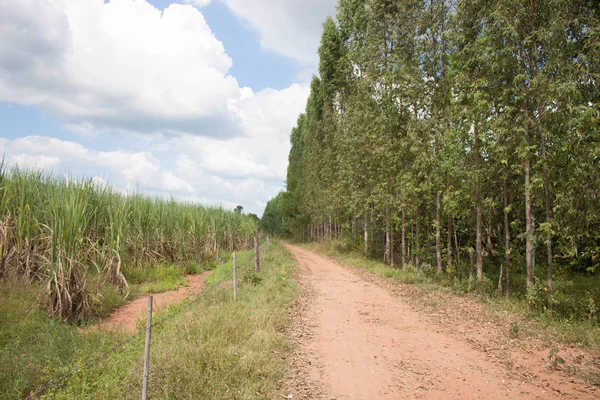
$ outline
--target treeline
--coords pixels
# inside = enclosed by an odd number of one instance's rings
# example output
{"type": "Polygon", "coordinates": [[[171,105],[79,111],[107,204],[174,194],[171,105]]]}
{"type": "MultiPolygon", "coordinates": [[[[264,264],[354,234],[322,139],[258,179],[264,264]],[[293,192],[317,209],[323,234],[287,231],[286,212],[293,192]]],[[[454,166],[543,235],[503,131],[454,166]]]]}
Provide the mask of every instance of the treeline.
{"type": "Polygon", "coordinates": [[[199,263],[217,258],[220,249],[230,250],[250,247],[257,227],[256,219],[236,212],[138,195],[124,195],[113,190],[110,186],[98,184],[92,180],[75,181],[38,172],[6,168],[6,164],[0,163],[0,278],[14,276],[34,282],[44,282],[45,290],[42,299],[50,314],[63,319],[77,320],[90,314],[92,301],[101,301],[99,293],[102,285],[115,285],[125,297],[128,293],[127,274],[135,269],[145,269],[161,263],[199,263]]]}
{"type": "Polygon", "coordinates": [[[324,22],[320,49],[319,79],[314,76],[306,108],[292,132],[286,191],[268,203],[262,226],[301,239],[321,240],[339,238],[364,248],[364,252],[401,268],[410,264],[418,268],[428,265],[440,273],[457,274],[459,265],[470,263],[470,278],[481,283],[485,273],[497,277],[502,266],[502,288],[508,293],[515,272],[526,276],[522,285],[530,288],[543,282],[552,307],[552,276],[576,271],[592,273],[600,266],[600,97],[600,3],[592,0],[406,0],[340,0],[336,18],[324,22]]]}

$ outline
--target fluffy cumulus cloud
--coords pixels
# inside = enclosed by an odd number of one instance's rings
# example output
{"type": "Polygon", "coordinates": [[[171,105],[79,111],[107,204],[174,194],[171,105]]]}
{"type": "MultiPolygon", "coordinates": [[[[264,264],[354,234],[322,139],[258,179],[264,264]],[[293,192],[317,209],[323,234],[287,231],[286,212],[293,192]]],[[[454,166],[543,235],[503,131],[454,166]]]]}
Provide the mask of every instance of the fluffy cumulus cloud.
{"type": "Polygon", "coordinates": [[[181,0],[181,3],[186,4],[190,4],[197,7],[204,7],[210,4],[211,0],[181,0]]]}
{"type": "Polygon", "coordinates": [[[234,149],[228,149],[226,144],[220,149],[218,143],[204,143],[207,139],[192,135],[183,135],[172,139],[160,148],[147,151],[93,151],[75,142],[40,136],[31,136],[14,139],[0,138],[0,150],[9,166],[31,169],[40,169],[58,176],[66,175],[73,178],[90,177],[100,184],[107,184],[124,193],[141,192],[168,198],[172,197],[184,201],[216,205],[232,208],[241,203],[249,212],[261,213],[267,199],[273,196],[280,190],[282,182],[265,166],[255,161],[249,152],[246,158],[237,159],[234,149]],[[232,160],[232,166],[224,167],[221,160],[203,152],[211,150],[222,152],[225,160],[232,160]],[[166,154],[175,156],[176,160],[173,165],[161,162],[161,156],[166,154]]]}
{"type": "Polygon", "coordinates": [[[78,143],[40,136],[30,136],[11,140],[0,138],[0,152],[6,155],[6,162],[10,165],[17,166],[21,168],[34,168],[56,173],[70,173],[76,170],[91,176],[100,176],[97,174],[107,174],[111,177],[110,182],[116,187],[129,192],[139,190],[162,194],[191,194],[196,191],[191,184],[169,171],[162,170],[160,161],[149,152],[129,152],[121,150],[105,152],[101,151],[91,151],[78,143]]]}
{"type": "Polygon", "coordinates": [[[335,6],[338,0],[262,0],[258,1],[238,0],[223,0],[238,18],[246,22],[259,34],[262,46],[294,59],[306,65],[315,66],[318,60],[317,51],[322,30],[322,24],[328,16],[335,16],[335,6]]]}
{"type": "Polygon", "coordinates": [[[236,122],[229,111],[230,102],[241,97],[242,91],[234,77],[227,75],[232,63],[220,41],[216,39],[200,11],[192,6],[172,4],[162,12],[145,1],[115,0],[106,3],[102,0],[0,0],[0,85],[0,100],[39,106],[75,123],[85,121],[99,127],[110,126],[147,131],[164,130],[194,132],[209,135],[234,135],[236,122]]]}
{"type": "MultiPolygon", "coordinates": [[[[50,114],[69,130],[85,138],[106,138],[103,148],[111,148],[111,137],[158,137],[146,151],[128,150],[98,151],[75,142],[35,135],[44,132],[31,132],[31,136],[14,139],[0,139],[0,149],[11,165],[32,166],[60,173],[95,177],[109,182],[125,191],[139,190],[159,195],[171,195],[185,200],[228,205],[242,204],[250,211],[260,213],[267,199],[277,193],[285,179],[290,131],[304,107],[309,90],[308,84],[292,84],[284,90],[266,89],[256,93],[240,85],[229,73],[232,61],[204,18],[202,10],[211,0],[182,0],[160,11],[144,0],[0,0],[0,101],[36,107],[50,114]]],[[[235,15],[258,31],[263,46],[300,61],[304,66],[315,62],[321,21],[333,11],[334,0],[264,0],[260,2],[221,0],[226,2],[235,15]]]]}

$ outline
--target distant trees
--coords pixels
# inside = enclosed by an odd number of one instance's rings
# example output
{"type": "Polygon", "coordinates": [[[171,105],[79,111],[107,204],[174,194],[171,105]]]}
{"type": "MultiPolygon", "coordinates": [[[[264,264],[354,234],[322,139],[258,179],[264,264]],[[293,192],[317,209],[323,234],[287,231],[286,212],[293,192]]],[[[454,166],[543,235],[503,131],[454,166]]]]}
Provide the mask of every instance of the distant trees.
{"type": "Polygon", "coordinates": [[[289,231],[287,224],[289,217],[286,209],[285,202],[287,195],[285,192],[280,192],[277,196],[269,201],[266,206],[260,223],[260,226],[262,230],[276,236],[289,236],[289,231]]]}
{"type": "Polygon", "coordinates": [[[315,240],[342,239],[361,246],[366,253],[398,266],[430,264],[436,271],[465,276],[460,263],[472,255],[478,283],[484,280],[484,270],[497,274],[501,263],[504,267],[503,290],[508,292],[512,272],[524,270],[528,288],[544,276],[551,306],[554,268],[595,270],[600,265],[600,92],[598,88],[600,65],[600,5],[592,0],[426,0],[339,0],[337,19],[328,18],[324,24],[320,49],[319,79],[314,76],[306,108],[292,132],[286,192],[269,202],[262,223],[297,237],[315,240]]]}

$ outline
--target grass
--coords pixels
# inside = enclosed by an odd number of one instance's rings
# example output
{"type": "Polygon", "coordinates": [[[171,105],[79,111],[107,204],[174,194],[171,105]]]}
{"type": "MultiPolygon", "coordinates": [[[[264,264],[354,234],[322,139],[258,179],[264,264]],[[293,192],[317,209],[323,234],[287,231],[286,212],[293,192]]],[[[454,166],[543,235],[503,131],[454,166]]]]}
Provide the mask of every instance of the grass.
{"type": "MultiPolygon", "coordinates": [[[[171,290],[175,290],[180,286],[188,284],[184,278],[185,269],[175,265],[161,265],[148,268],[141,268],[133,269],[126,274],[128,281],[134,284],[138,284],[137,290],[132,290],[137,294],[141,295],[145,294],[158,293],[171,290]]],[[[193,273],[198,273],[202,271],[200,267],[193,273]]]]}
{"type": "MultiPolygon", "coordinates": [[[[336,248],[334,244],[321,244],[311,243],[303,246],[327,255],[345,264],[364,269],[372,273],[395,282],[412,285],[423,294],[434,292],[441,292],[458,296],[467,296],[484,304],[489,317],[493,319],[508,315],[518,323],[519,335],[539,338],[546,344],[560,343],[585,348],[600,355],[600,325],[595,315],[590,315],[588,311],[579,309],[586,304],[585,292],[589,292],[591,286],[598,281],[590,278],[572,277],[555,280],[555,290],[559,291],[563,307],[568,310],[578,310],[570,314],[565,315],[555,311],[549,311],[541,307],[528,305],[522,296],[498,297],[494,287],[480,294],[474,292],[468,286],[468,282],[458,282],[445,276],[439,277],[434,274],[420,272],[410,268],[406,270],[397,269],[376,260],[368,259],[358,252],[353,251],[343,252],[336,248]],[[581,279],[587,280],[584,284],[579,285],[581,279]]],[[[444,299],[438,296],[420,296],[419,300],[434,311],[444,299]]]]}
{"type": "Polygon", "coordinates": [[[127,271],[126,278],[129,283],[129,295],[124,299],[123,292],[119,288],[113,285],[107,285],[102,282],[98,282],[97,287],[94,291],[96,294],[91,297],[91,314],[94,316],[85,322],[92,323],[98,318],[102,318],[110,314],[113,310],[127,302],[146,295],[176,290],[181,286],[187,286],[188,282],[186,281],[185,276],[199,274],[214,267],[211,263],[204,266],[193,263],[189,263],[183,267],[167,264],[159,265],[155,265],[145,268],[133,268],[127,271]]]}
{"type": "Polygon", "coordinates": [[[38,387],[47,379],[54,378],[76,362],[77,354],[92,354],[118,340],[118,336],[94,332],[84,335],[73,325],[50,319],[36,304],[36,297],[41,287],[15,280],[9,282],[5,281],[0,284],[0,295],[2,299],[0,303],[0,383],[0,399],[19,399],[38,387]]]}
{"type": "MultiPolygon", "coordinates": [[[[283,247],[273,244],[263,261],[259,279],[247,278],[255,276],[250,252],[238,253],[238,300],[234,303],[230,285],[224,284],[209,293],[199,301],[153,330],[150,377],[150,398],[159,399],[269,399],[278,397],[278,384],[287,363],[283,357],[290,348],[283,332],[288,322],[287,309],[297,292],[296,284],[291,278],[295,263],[292,256],[283,247]]],[[[12,399],[22,398],[47,380],[58,376],[123,339],[119,334],[82,330],[72,325],[50,319],[36,306],[35,297],[39,288],[34,285],[3,282],[0,286],[0,293],[3,297],[0,307],[0,398],[12,399]],[[32,304],[31,314],[24,318],[32,304]]],[[[68,385],[54,395],[58,399],[87,398],[122,399],[139,398],[141,392],[143,349],[143,334],[136,339],[91,367],[81,370],[68,380],[68,385]]],[[[219,277],[225,276],[231,270],[231,258],[225,254],[216,266],[207,283],[211,284],[219,277]]],[[[153,317],[157,320],[164,314],[179,309],[177,305],[153,317]]]]}

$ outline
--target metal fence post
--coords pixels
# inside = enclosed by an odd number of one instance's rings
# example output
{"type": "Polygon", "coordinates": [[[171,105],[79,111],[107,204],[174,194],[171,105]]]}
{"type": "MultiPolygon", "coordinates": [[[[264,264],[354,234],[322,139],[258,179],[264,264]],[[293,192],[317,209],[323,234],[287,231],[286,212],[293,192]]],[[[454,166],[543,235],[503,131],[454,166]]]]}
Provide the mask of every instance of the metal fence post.
{"type": "Polygon", "coordinates": [[[150,347],[151,338],[152,318],[152,307],[153,297],[149,295],[148,299],[147,318],[146,332],[145,349],[144,362],[143,381],[142,396],[142,400],[147,400],[148,381],[149,369],[150,347]]]}

